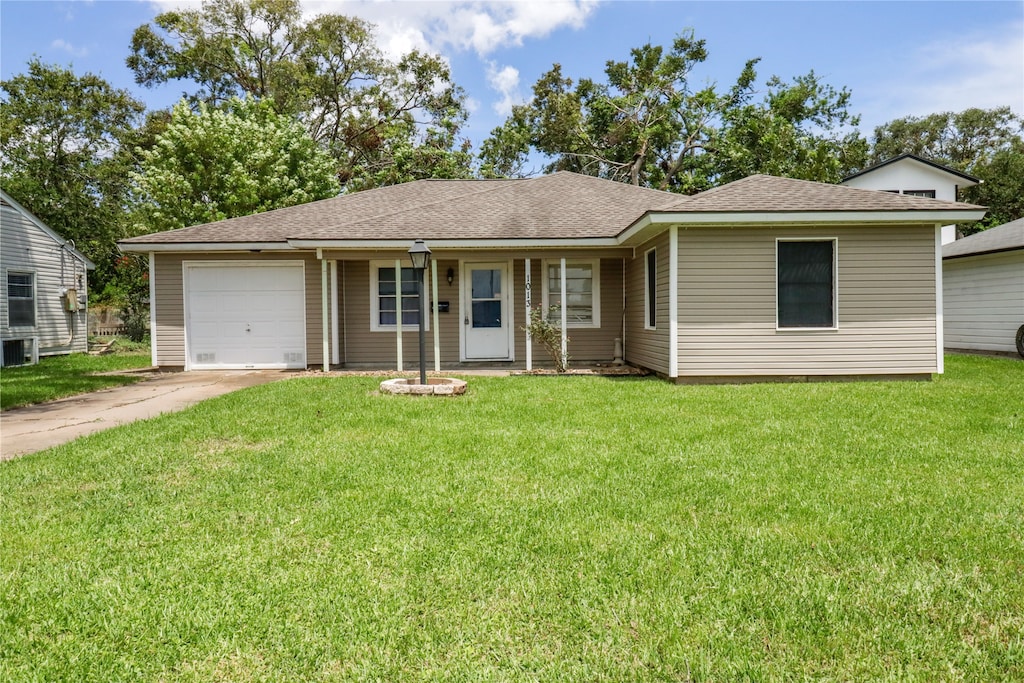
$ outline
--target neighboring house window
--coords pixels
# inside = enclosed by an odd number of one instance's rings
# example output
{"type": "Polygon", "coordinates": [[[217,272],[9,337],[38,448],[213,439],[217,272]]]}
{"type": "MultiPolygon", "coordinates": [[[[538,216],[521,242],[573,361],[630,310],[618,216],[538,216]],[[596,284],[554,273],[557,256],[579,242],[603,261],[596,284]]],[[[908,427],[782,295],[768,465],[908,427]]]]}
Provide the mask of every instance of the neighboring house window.
{"type": "MultiPolygon", "coordinates": [[[[398,314],[398,295],[399,289],[394,262],[378,261],[371,263],[371,330],[393,330],[397,327],[398,314]]],[[[420,305],[414,268],[404,266],[401,270],[401,319],[403,327],[418,327],[420,305]]],[[[429,328],[429,315],[425,325],[429,328]]]]}
{"type": "Polygon", "coordinates": [[[30,273],[8,272],[7,277],[8,323],[10,327],[35,327],[35,308],[34,275],[30,273]]]}
{"type": "Polygon", "coordinates": [[[645,329],[656,329],[657,279],[657,266],[656,249],[650,249],[645,256],[645,329]]]}
{"type": "MultiPolygon", "coordinates": [[[[598,258],[593,260],[566,260],[566,295],[565,310],[568,327],[600,327],[600,262],[598,258]]],[[[560,260],[545,261],[544,298],[549,308],[562,305],[561,296],[560,260]]],[[[561,312],[557,316],[548,313],[553,322],[560,320],[561,312]]]]}
{"type": "Polygon", "coordinates": [[[779,328],[836,328],[836,240],[777,240],[777,324],[779,328]]]}
{"type": "Polygon", "coordinates": [[[936,194],[935,190],[906,190],[902,192],[905,195],[921,197],[928,198],[936,199],[936,194]]]}

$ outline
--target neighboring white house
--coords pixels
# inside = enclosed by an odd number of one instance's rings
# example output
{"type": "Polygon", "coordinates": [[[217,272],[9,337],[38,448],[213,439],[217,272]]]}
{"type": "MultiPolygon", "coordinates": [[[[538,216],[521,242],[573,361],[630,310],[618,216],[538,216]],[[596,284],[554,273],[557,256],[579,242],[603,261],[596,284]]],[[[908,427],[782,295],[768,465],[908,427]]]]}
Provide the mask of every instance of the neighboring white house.
{"type": "Polygon", "coordinates": [[[962,239],[943,247],[944,336],[946,349],[974,350],[1024,353],[1020,330],[1024,325],[1024,219],[1020,219],[962,239]]]}
{"type": "MultiPolygon", "coordinates": [[[[953,201],[958,201],[958,190],[980,184],[981,180],[956,170],[927,160],[912,154],[903,154],[865,169],[842,180],[841,184],[857,188],[886,191],[895,193],[953,201]]],[[[942,244],[948,244],[956,240],[955,225],[949,225],[942,228],[942,244]]]]}
{"type": "Polygon", "coordinates": [[[0,338],[3,347],[2,366],[36,363],[41,356],[87,351],[87,270],[96,267],[68,241],[61,237],[4,192],[0,190],[0,338]]]}

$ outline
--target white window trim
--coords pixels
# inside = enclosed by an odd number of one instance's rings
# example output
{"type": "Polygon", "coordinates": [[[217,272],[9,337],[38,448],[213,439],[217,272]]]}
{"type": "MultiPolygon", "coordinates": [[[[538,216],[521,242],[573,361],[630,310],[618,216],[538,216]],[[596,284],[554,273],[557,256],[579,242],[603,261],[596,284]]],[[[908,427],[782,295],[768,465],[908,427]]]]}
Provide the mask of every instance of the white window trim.
{"type": "MultiPolygon", "coordinates": [[[[397,328],[397,324],[385,325],[379,323],[379,285],[378,276],[380,268],[385,268],[393,271],[395,267],[395,260],[375,260],[370,262],[369,288],[370,302],[370,331],[375,332],[388,332],[394,334],[397,328]]],[[[422,290],[427,299],[428,306],[426,311],[425,330],[430,330],[431,309],[430,304],[430,291],[427,285],[427,275],[428,269],[424,269],[423,275],[422,290]]],[[[403,334],[407,332],[416,332],[418,325],[402,324],[403,334]]],[[[411,264],[402,263],[402,268],[411,268],[411,264]]]]}
{"type": "MultiPolygon", "coordinates": [[[[592,295],[593,299],[592,312],[592,321],[588,323],[581,322],[567,321],[567,328],[600,328],[600,299],[601,295],[600,288],[600,258],[593,259],[566,259],[566,267],[583,264],[590,265],[592,270],[592,295]]],[[[548,316],[548,308],[550,299],[548,269],[549,265],[560,266],[560,259],[543,259],[542,264],[542,278],[543,282],[542,293],[543,309],[544,315],[548,316]]]]}
{"type": "Polygon", "coordinates": [[[655,278],[654,286],[655,300],[650,301],[651,284],[650,279],[652,275],[650,271],[650,255],[653,251],[655,260],[655,269],[654,276],[656,279],[657,273],[657,247],[654,247],[644,252],[644,330],[657,330],[657,283],[655,278]],[[652,310],[653,310],[655,321],[654,326],[650,324],[652,310]]]}
{"type": "Polygon", "coordinates": [[[32,331],[36,330],[39,324],[39,304],[38,277],[36,271],[27,269],[12,268],[8,268],[4,274],[3,286],[7,313],[7,325],[10,330],[15,331],[20,334],[26,331],[32,331]],[[11,274],[18,275],[30,275],[32,282],[33,324],[29,325],[22,324],[14,325],[10,323],[10,305],[11,299],[9,287],[9,277],[11,274]]]}
{"type": "Polygon", "coordinates": [[[777,237],[775,241],[775,285],[774,289],[776,320],[776,332],[831,332],[839,330],[839,298],[838,237],[830,237],[819,236],[809,237],[777,237]],[[802,327],[780,326],[779,321],[778,282],[779,265],[778,261],[779,243],[784,242],[824,242],[831,241],[833,245],[833,286],[832,291],[833,325],[829,327],[824,326],[802,327]]]}

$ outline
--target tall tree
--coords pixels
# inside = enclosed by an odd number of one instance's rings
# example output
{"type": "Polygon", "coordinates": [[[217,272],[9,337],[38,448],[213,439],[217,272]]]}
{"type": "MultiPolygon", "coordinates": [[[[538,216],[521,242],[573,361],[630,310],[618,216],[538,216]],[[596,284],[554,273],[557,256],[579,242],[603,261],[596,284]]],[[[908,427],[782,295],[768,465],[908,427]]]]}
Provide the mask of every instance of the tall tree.
{"type": "Polygon", "coordinates": [[[92,291],[99,293],[112,275],[118,254],[115,241],[129,235],[126,211],[135,127],[139,124],[144,106],[125,91],[116,89],[94,74],[76,75],[70,69],[31,60],[27,72],[1,82],[2,96],[0,103],[0,182],[13,197],[65,238],[73,240],[78,248],[97,265],[92,291]]]}
{"type": "Polygon", "coordinates": [[[971,108],[958,112],[943,112],[921,117],[905,117],[891,121],[875,129],[869,159],[870,163],[878,163],[904,153],[911,153],[977,177],[984,182],[962,192],[960,199],[990,207],[986,217],[976,224],[958,226],[963,233],[970,233],[1024,217],[1024,119],[1014,114],[1009,107],[987,109],[971,108]]]}
{"type": "Polygon", "coordinates": [[[863,143],[845,128],[857,125],[857,118],[848,113],[849,93],[824,84],[813,72],[787,83],[775,77],[768,82],[768,94],[756,102],[757,58],[747,62],[733,86],[721,93],[714,84],[693,88],[690,72],[709,57],[705,42],[687,31],[676,38],[669,49],[649,44],[631,50],[629,61],[607,61],[604,81],[565,78],[558,63],[535,83],[532,102],[514,108],[510,117],[481,146],[481,169],[485,175],[515,174],[534,150],[553,159],[547,170],[565,169],[689,194],[757,171],[825,181],[839,180],[840,165],[831,155],[863,155],[863,143]]]}
{"type": "Polygon", "coordinates": [[[468,177],[472,160],[458,134],[466,118],[463,91],[452,83],[449,68],[441,58],[414,51],[397,60],[387,59],[376,46],[372,25],[360,19],[327,13],[305,21],[298,0],[206,0],[201,8],[159,14],[153,23],[136,28],[127,62],[140,85],[151,86],[180,78],[197,84],[189,99],[216,105],[233,96],[247,95],[270,102],[277,113],[299,118],[312,137],[335,157],[339,181],[354,188],[421,177],[468,177]],[[389,165],[404,169],[399,173],[381,173],[389,165]]]}
{"type": "Polygon", "coordinates": [[[340,190],[333,173],[333,161],[308,135],[302,126],[292,118],[275,112],[268,101],[232,98],[216,109],[201,103],[195,111],[184,100],[174,107],[170,121],[149,150],[140,150],[140,170],[133,175],[139,197],[138,220],[147,231],[172,229],[270,210],[334,196],[340,190]]]}

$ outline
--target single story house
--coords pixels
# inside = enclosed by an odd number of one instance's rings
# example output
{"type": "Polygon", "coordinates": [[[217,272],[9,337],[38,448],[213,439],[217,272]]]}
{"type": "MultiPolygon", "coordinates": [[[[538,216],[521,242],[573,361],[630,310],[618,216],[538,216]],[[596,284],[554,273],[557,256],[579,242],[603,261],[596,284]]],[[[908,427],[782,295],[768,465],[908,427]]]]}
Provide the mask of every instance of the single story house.
{"type": "Polygon", "coordinates": [[[427,363],[446,369],[477,365],[527,367],[543,359],[523,329],[530,306],[557,307],[573,363],[610,361],[620,345],[626,362],[681,382],[785,377],[892,376],[926,377],[943,370],[940,225],[982,217],[983,208],[954,202],[757,175],[688,197],[566,172],[528,179],[478,180],[425,180],[360,192],[298,206],[123,240],[122,250],[149,254],[154,365],[192,370],[211,368],[303,368],[313,365],[406,370],[417,366],[418,287],[406,252],[416,238],[424,239],[434,255],[425,288],[429,299],[427,363]]]}
{"type": "Polygon", "coordinates": [[[0,338],[3,347],[2,366],[11,366],[38,362],[39,357],[87,351],[87,295],[88,271],[95,268],[94,264],[76,249],[73,243],[61,237],[4,191],[0,190],[0,316],[0,338]]]}
{"type": "Polygon", "coordinates": [[[947,349],[1024,354],[1024,219],[1019,219],[959,240],[943,247],[943,288],[945,344],[947,349]]]}
{"type": "MultiPolygon", "coordinates": [[[[874,165],[844,178],[841,182],[845,186],[884,191],[893,193],[955,201],[959,200],[959,190],[981,184],[980,179],[947,166],[942,165],[910,153],[905,153],[874,165]]],[[[948,244],[956,239],[956,225],[947,225],[942,228],[942,244],[948,244]]]]}

